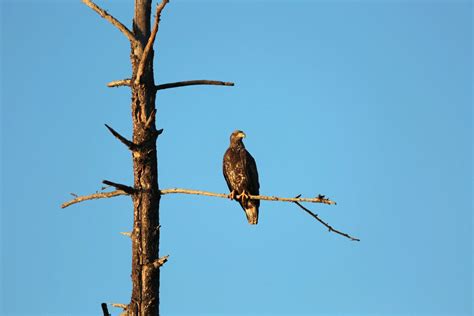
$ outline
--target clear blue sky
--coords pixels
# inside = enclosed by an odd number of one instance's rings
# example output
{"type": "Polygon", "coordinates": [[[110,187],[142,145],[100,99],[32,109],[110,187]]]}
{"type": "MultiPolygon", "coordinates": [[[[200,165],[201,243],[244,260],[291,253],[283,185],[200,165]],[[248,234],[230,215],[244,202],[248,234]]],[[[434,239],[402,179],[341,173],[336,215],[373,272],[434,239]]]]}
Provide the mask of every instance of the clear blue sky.
{"type": "MultiPolygon", "coordinates": [[[[258,163],[262,194],[286,196],[325,194],[338,202],[338,206],[308,206],[335,227],[362,239],[360,244],[331,233],[294,205],[263,201],[258,226],[250,227],[237,203],[223,199],[195,196],[164,196],[161,205],[161,254],[170,254],[170,261],[162,268],[161,305],[162,315],[473,315],[472,169],[473,5],[471,1],[174,1],[170,3],[163,15],[155,53],[155,78],[158,83],[195,79],[235,81],[236,87],[191,87],[163,91],[157,96],[158,126],[165,129],[159,140],[159,179],[161,188],[179,187],[227,192],[220,165],[231,131],[242,128],[247,134],[246,145],[258,163]]],[[[128,197],[86,202],[61,211],[59,205],[72,197],[68,193],[89,194],[100,189],[102,179],[132,184],[131,155],[103,126],[105,122],[129,137],[131,129],[129,88],[107,88],[105,83],[130,76],[129,43],[122,34],[79,1],[1,1],[1,280],[0,315],[100,315],[100,302],[130,302],[130,241],[118,232],[131,230],[133,209],[128,197]]],[[[129,26],[132,18],[132,1],[97,1],[100,5],[129,26]]]]}

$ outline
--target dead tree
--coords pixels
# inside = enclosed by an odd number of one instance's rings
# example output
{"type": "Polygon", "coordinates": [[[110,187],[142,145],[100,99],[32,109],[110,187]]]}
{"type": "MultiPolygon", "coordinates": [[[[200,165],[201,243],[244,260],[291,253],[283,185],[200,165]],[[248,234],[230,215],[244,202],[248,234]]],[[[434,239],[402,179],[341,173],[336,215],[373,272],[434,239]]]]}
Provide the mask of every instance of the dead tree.
{"type": "MultiPolygon", "coordinates": [[[[175,193],[194,194],[228,198],[227,194],[185,189],[172,189],[160,190],[158,183],[157,158],[157,139],[163,130],[156,129],[155,121],[156,117],[155,99],[158,90],[194,85],[211,85],[234,86],[231,82],[208,80],[195,80],[162,84],[156,85],[154,80],[153,63],[154,51],[153,47],[158,31],[161,13],[170,0],[162,0],[157,5],[152,29],[151,26],[152,0],[135,0],[135,6],[132,31],[90,0],[81,1],[120,30],[130,42],[132,73],[131,78],[109,82],[108,87],[128,86],[131,90],[132,100],[131,104],[133,128],[133,136],[131,141],[106,124],[106,128],[132,152],[134,181],[133,187],[104,179],[103,183],[116,189],[110,192],[101,192],[85,196],[74,195],[74,199],[63,204],[62,208],[87,200],[112,197],[122,195],[128,195],[133,199],[134,214],[133,232],[126,233],[132,240],[132,291],[130,304],[112,304],[112,306],[123,308],[126,315],[138,316],[159,315],[160,267],[168,260],[168,256],[159,257],[160,225],[159,214],[160,195],[175,193]]],[[[353,240],[359,240],[333,228],[308,209],[302,206],[299,202],[309,202],[331,204],[336,203],[320,195],[314,198],[286,198],[263,196],[249,196],[253,199],[276,201],[293,202],[311,215],[331,231],[353,240]]],[[[107,305],[102,304],[103,315],[108,315],[107,305]]]]}

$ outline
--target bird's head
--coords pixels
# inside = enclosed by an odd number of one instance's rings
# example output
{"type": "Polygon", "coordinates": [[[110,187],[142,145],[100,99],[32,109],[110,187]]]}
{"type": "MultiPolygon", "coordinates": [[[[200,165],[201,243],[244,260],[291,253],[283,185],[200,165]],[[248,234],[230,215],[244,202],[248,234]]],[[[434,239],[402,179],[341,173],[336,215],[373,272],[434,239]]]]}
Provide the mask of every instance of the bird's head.
{"type": "Polygon", "coordinates": [[[239,130],[235,130],[231,135],[230,140],[231,143],[234,143],[241,142],[242,139],[246,137],[246,135],[243,131],[239,130]]]}

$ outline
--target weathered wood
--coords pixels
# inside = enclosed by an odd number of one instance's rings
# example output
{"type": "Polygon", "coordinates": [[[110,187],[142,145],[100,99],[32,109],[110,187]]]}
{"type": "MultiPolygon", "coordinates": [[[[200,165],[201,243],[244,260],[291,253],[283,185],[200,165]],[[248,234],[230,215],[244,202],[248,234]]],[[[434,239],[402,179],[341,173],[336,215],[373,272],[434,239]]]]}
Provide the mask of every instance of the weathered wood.
{"type": "MultiPolygon", "coordinates": [[[[313,198],[302,198],[301,195],[293,198],[289,198],[276,196],[252,195],[247,196],[251,199],[260,200],[274,201],[287,202],[302,202],[319,203],[333,205],[337,203],[327,198],[323,195],[319,195],[313,198]]],[[[178,193],[179,194],[187,194],[208,196],[224,198],[231,198],[229,194],[218,193],[200,190],[196,190],[180,188],[172,188],[168,189],[160,190],[161,195],[178,193]]]]}
{"type": "MultiPolygon", "coordinates": [[[[129,140],[107,125],[108,130],[132,151],[134,182],[133,187],[105,180],[102,182],[118,189],[111,192],[99,192],[85,196],[74,195],[74,199],[61,205],[62,208],[87,200],[109,198],[121,195],[128,195],[132,197],[134,208],[134,217],[133,230],[122,234],[131,238],[132,244],[132,291],[130,304],[110,304],[125,309],[121,315],[146,316],[159,315],[160,267],[168,260],[168,256],[159,257],[160,228],[159,219],[160,195],[176,193],[203,195],[232,199],[232,195],[196,190],[189,190],[180,188],[160,190],[158,185],[157,152],[156,140],[164,129],[156,130],[156,117],[155,98],[158,90],[195,85],[209,85],[234,86],[232,82],[209,80],[194,80],[155,85],[153,70],[153,45],[158,29],[161,12],[170,0],[163,0],[157,5],[154,28],[150,30],[151,5],[153,0],[135,0],[135,11],[133,21],[133,31],[131,31],[115,18],[90,0],[81,0],[88,6],[116,27],[130,40],[131,48],[132,78],[114,81],[108,84],[109,87],[127,86],[131,87],[132,103],[133,140],[129,140]]],[[[333,232],[355,241],[360,240],[335,229],[317,215],[298,202],[307,202],[331,204],[336,203],[320,195],[314,198],[301,198],[300,195],[293,198],[286,198],[274,196],[249,195],[250,199],[293,202],[333,232]]],[[[107,305],[102,303],[103,315],[109,315],[107,305]]]]}
{"type": "Polygon", "coordinates": [[[162,90],[166,89],[182,87],[196,85],[211,85],[230,86],[234,86],[234,82],[227,82],[212,80],[188,80],[190,81],[172,82],[173,83],[160,84],[156,86],[156,90],[162,90]]]}
{"type": "Polygon", "coordinates": [[[134,214],[134,221],[132,235],[132,290],[131,301],[127,310],[128,315],[138,316],[159,315],[159,301],[160,269],[150,268],[159,257],[159,203],[160,199],[157,168],[157,148],[156,144],[157,134],[154,115],[151,122],[147,122],[155,107],[155,87],[153,71],[153,47],[149,52],[139,81],[135,81],[144,49],[150,35],[151,0],[135,0],[135,13],[133,21],[133,32],[139,43],[139,47],[131,47],[132,78],[131,83],[132,100],[133,144],[141,144],[133,153],[134,184],[135,192],[133,196],[134,214]]]}
{"type": "Polygon", "coordinates": [[[129,40],[131,42],[136,42],[136,39],[130,30],[114,17],[98,6],[93,2],[90,0],[82,0],[82,2],[92,9],[102,17],[118,28],[129,40]]]}
{"type": "Polygon", "coordinates": [[[111,316],[108,311],[107,304],[105,303],[101,303],[101,307],[103,312],[103,316],[111,316]]]}
{"type": "Polygon", "coordinates": [[[122,195],[128,195],[130,194],[122,190],[114,190],[116,191],[108,192],[103,192],[91,194],[92,195],[80,196],[74,195],[75,197],[74,199],[64,203],[61,206],[61,208],[65,208],[70,206],[71,205],[85,201],[89,200],[98,199],[109,198],[122,195]]]}
{"type": "MultiPolygon", "coordinates": [[[[61,204],[63,208],[87,200],[106,198],[122,195],[128,195],[132,197],[134,208],[134,217],[133,230],[129,233],[123,233],[132,239],[132,289],[131,300],[128,305],[120,304],[126,315],[140,316],[159,315],[160,267],[168,260],[168,256],[159,257],[160,226],[159,221],[159,204],[161,195],[158,184],[157,153],[157,146],[156,141],[163,129],[156,130],[156,117],[155,98],[157,90],[162,89],[195,84],[233,85],[233,83],[214,81],[191,81],[161,85],[157,87],[154,82],[153,63],[154,52],[153,47],[159,27],[160,14],[170,0],[162,0],[157,5],[153,28],[150,29],[152,0],[135,0],[135,5],[132,31],[111,15],[90,0],[81,0],[88,6],[119,29],[130,40],[131,50],[130,57],[132,68],[132,78],[109,83],[108,87],[121,86],[130,86],[132,98],[131,110],[133,127],[133,139],[129,140],[107,125],[109,131],[132,151],[134,182],[133,187],[105,180],[102,183],[115,187],[115,191],[97,193],[85,196],[74,195],[74,200],[61,204]]],[[[108,314],[107,305],[102,305],[103,311],[108,314]]]]}

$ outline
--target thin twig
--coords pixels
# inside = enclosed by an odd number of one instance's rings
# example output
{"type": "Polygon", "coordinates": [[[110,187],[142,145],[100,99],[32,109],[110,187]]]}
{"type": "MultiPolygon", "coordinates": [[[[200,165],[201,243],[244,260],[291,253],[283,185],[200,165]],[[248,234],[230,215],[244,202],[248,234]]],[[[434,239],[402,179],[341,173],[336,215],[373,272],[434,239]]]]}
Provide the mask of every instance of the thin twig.
{"type": "Polygon", "coordinates": [[[124,25],[114,17],[98,6],[93,2],[89,0],[82,0],[82,2],[99,14],[102,17],[118,28],[130,41],[133,44],[137,42],[136,38],[135,37],[131,31],[124,25]]]}
{"type": "Polygon", "coordinates": [[[108,83],[107,86],[110,87],[131,86],[131,79],[123,79],[121,80],[116,80],[108,83]]]}
{"type": "Polygon", "coordinates": [[[103,316],[111,316],[108,311],[107,304],[105,303],[101,303],[101,307],[103,312],[103,316]]]}
{"type": "Polygon", "coordinates": [[[161,13],[164,8],[169,1],[170,0],[163,0],[161,3],[157,4],[155,20],[154,25],[149,38],[142,55],[140,61],[137,71],[137,74],[135,80],[135,84],[139,83],[145,67],[146,61],[150,52],[152,49],[159,27],[159,25],[161,13]]]}
{"type": "Polygon", "coordinates": [[[128,148],[133,151],[137,148],[136,144],[135,144],[131,141],[127,139],[121,135],[107,124],[104,124],[109,131],[121,142],[128,148]]]}
{"type": "Polygon", "coordinates": [[[298,202],[293,202],[296,204],[310,215],[317,220],[326,227],[327,227],[330,232],[333,232],[348,238],[353,241],[360,241],[360,239],[356,238],[353,237],[347,234],[335,229],[326,222],[319,218],[319,216],[308,209],[302,205],[298,202]]]}
{"type": "MultiPolygon", "coordinates": [[[[301,202],[320,203],[332,205],[336,204],[336,202],[326,198],[322,195],[313,198],[302,198],[298,197],[292,198],[279,197],[275,196],[253,195],[249,195],[249,199],[254,199],[271,201],[292,202],[301,202]]],[[[168,189],[160,190],[161,195],[178,193],[185,194],[199,195],[219,197],[224,198],[229,198],[229,194],[216,193],[212,192],[198,190],[194,190],[178,188],[172,188],[168,189]]]]}
{"type": "Polygon", "coordinates": [[[65,208],[71,205],[81,202],[89,200],[107,198],[109,198],[122,195],[128,195],[130,194],[123,190],[117,190],[111,192],[97,193],[93,194],[84,196],[79,196],[70,201],[66,202],[61,205],[61,208],[65,208]]]}
{"type": "Polygon", "coordinates": [[[153,262],[153,266],[155,269],[160,267],[166,263],[168,261],[169,255],[165,255],[167,256],[164,256],[158,259],[153,262]]]}
{"type": "Polygon", "coordinates": [[[209,80],[189,80],[191,81],[187,81],[168,83],[164,84],[156,85],[156,90],[160,90],[174,88],[186,86],[197,85],[213,85],[230,86],[234,86],[234,82],[228,82],[209,80]]]}
{"type": "Polygon", "coordinates": [[[132,235],[132,233],[130,232],[120,232],[120,234],[125,235],[123,236],[131,237],[132,235]]]}
{"type": "Polygon", "coordinates": [[[111,306],[118,308],[121,308],[125,310],[129,307],[128,306],[127,304],[117,303],[111,303],[111,306]]]}

